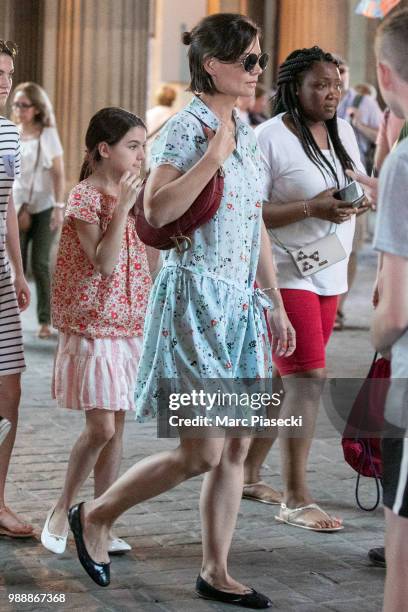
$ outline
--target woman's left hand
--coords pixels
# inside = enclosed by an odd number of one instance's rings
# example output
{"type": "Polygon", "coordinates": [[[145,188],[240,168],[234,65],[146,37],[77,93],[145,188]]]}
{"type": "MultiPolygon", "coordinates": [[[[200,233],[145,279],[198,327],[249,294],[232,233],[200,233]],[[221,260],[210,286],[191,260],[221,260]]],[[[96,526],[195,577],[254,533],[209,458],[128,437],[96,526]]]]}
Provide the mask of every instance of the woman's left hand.
{"type": "Polygon", "coordinates": [[[293,354],[296,348],[296,333],[288,318],[283,305],[279,305],[272,310],[273,311],[268,310],[268,321],[272,335],[272,351],[279,356],[288,357],[293,354]]]}
{"type": "Polygon", "coordinates": [[[58,229],[62,226],[64,218],[64,210],[60,208],[54,207],[51,214],[50,225],[51,232],[58,229]]]}

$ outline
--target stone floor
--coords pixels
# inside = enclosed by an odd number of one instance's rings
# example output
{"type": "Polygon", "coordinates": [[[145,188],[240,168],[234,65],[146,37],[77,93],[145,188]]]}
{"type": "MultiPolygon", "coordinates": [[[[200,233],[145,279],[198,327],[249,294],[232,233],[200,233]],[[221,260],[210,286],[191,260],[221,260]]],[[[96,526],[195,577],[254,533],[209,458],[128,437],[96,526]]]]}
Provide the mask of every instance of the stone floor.
{"type": "MultiPolygon", "coordinates": [[[[192,587],[200,566],[201,551],[199,518],[197,508],[201,478],[193,479],[152,501],[144,503],[122,516],[117,531],[134,547],[132,553],[113,560],[111,587],[101,590],[87,577],[76,560],[71,541],[65,555],[54,556],[42,547],[38,538],[46,513],[60,491],[69,451],[81,428],[84,416],[56,410],[49,394],[54,341],[38,341],[35,337],[35,321],[32,307],[24,316],[25,337],[29,367],[25,375],[20,427],[12,463],[8,487],[8,502],[34,523],[37,529],[37,539],[32,541],[0,540],[0,611],[56,610],[158,612],[193,612],[226,610],[230,607],[201,600],[194,596],[192,587]],[[65,595],[65,602],[9,602],[15,594],[48,595],[65,595]]],[[[334,511],[343,517],[346,528],[337,534],[316,533],[278,524],[274,519],[275,507],[243,500],[230,558],[231,574],[273,598],[275,609],[289,612],[375,612],[381,609],[384,571],[370,566],[366,556],[368,548],[383,543],[383,513],[381,507],[371,514],[358,510],[354,499],[355,473],[344,463],[339,436],[321,420],[309,463],[309,478],[317,499],[329,511],[334,511]]],[[[333,335],[329,348],[329,371],[335,377],[364,377],[373,354],[368,339],[371,287],[375,271],[375,258],[367,246],[361,258],[358,277],[346,308],[348,329],[333,335]]],[[[125,436],[123,470],[144,456],[174,445],[174,441],[157,439],[154,423],[140,425],[128,418],[125,436]]],[[[264,478],[277,487],[281,486],[278,451],[274,448],[264,468],[264,478]]],[[[374,497],[372,481],[363,484],[363,494],[369,500],[374,497]]],[[[84,496],[91,495],[91,481],[84,490],[84,496]]]]}

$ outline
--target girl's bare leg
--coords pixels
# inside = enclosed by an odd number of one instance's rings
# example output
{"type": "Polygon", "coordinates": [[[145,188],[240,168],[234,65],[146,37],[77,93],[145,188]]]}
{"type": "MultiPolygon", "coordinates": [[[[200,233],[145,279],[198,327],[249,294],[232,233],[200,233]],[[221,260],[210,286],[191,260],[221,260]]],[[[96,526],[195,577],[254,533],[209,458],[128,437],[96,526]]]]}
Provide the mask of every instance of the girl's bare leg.
{"type": "Polygon", "coordinates": [[[49,527],[51,533],[58,535],[65,535],[68,529],[67,512],[75,499],[81,487],[94,468],[105,446],[111,441],[115,434],[115,414],[111,411],[100,409],[86,411],[86,425],[71,451],[63,490],[55,506],[54,512],[50,520],[49,527]]]}
{"type": "MultiPolygon", "coordinates": [[[[94,497],[96,498],[103,494],[117,479],[119,474],[123,451],[123,435],[125,420],[125,411],[118,411],[114,413],[115,419],[115,433],[111,440],[106,445],[101,452],[94,468],[94,497]]],[[[112,532],[109,537],[113,538],[115,537],[112,532]]]]}
{"type": "Polygon", "coordinates": [[[96,498],[103,494],[118,478],[123,451],[123,435],[125,420],[125,411],[118,411],[114,413],[115,429],[114,435],[104,447],[100,453],[94,468],[94,496],[96,498]]]}

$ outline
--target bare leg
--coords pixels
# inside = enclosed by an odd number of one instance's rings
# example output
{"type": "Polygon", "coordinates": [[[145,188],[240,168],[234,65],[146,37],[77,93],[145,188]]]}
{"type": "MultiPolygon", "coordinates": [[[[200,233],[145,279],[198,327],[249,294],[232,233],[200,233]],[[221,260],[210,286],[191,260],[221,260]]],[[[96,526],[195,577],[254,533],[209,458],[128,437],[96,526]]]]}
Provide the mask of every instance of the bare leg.
{"type": "MultiPolygon", "coordinates": [[[[275,428],[268,431],[268,437],[252,437],[244,468],[244,472],[245,494],[260,499],[266,499],[272,502],[280,503],[282,499],[282,495],[267,484],[262,482],[260,474],[263,465],[277,436],[277,430],[275,428]]],[[[280,376],[274,377],[273,386],[274,392],[279,390],[282,383],[280,376]]],[[[274,408],[270,407],[268,410],[268,417],[273,418],[277,416],[278,411],[274,408]]]]}
{"type": "MultiPolygon", "coordinates": [[[[118,479],[123,450],[123,433],[125,421],[125,411],[119,411],[114,413],[115,419],[115,433],[111,440],[106,445],[101,452],[94,468],[94,493],[95,499],[101,495],[118,479]]],[[[112,532],[110,535],[111,538],[115,537],[112,532]]]]}
{"type": "Polygon", "coordinates": [[[386,541],[385,545],[387,570],[385,587],[383,612],[400,612],[406,608],[408,597],[408,552],[406,544],[408,537],[408,519],[397,515],[387,508],[385,508],[386,528],[386,541]]]}
{"type": "Polygon", "coordinates": [[[0,377],[0,415],[8,419],[11,423],[12,427],[6,439],[0,447],[0,526],[12,532],[14,531],[29,534],[34,530],[31,526],[22,520],[10,509],[5,504],[5,488],[8,469],[16,435],[18,419],[18,410],[21,393],[20,382],[21,374],[13,374],[0,377]]]}
{"type": "Polygon", "coordinates": [[[94,468],[102,451],[114,436],[115,432],[115,414],[111,411],[100,409],[95,409],[86,412],[86,426],[72,449],[70,456],[63,490],[57,502],[49,524],[50,532],[59,535],[65,535],[68,529],[67,512],[77,495],[81,487],[94,468]]]}
{"type": "Polygon", "coordinates": [[[250,442],[250,438],[227,438],[220,463],[205,475],[201,493],[200,504],[203,545],[203,560],[201,574],[204,579],[218,589],[231,592],[240,593],[248,592],[249,589],[230,577],[227,568],[227,560],[235,527],[241,499],[243,482],[243,468],[245,459],[250,442]]]}
{"type": "MultiPolygon", "coordinates": [[[[287,430],[280,432],[280,442],[282,471],[285,485],[284,502],[290,509],[310,504],[314,501],[307,484],[306,477],[307,463],[313,438],[320,399],[325,373],[323,369],[318,369],[290,375],[284,377],[285,395],[281,414],[282,418],[303,416],[302,432],[296,431],[293,438],[287,430]]],[[[329,528],[338,526],[342,523],[336,518],[329,519],[317,510],[308,512],[308,520],[316,526],[329,528]]]]}
{"type": "Polygon", "coordinates": [[[244,471],[244,480],[245,484],[256,483],[260,480],[260,472],[272,446],[276,439],[276,435],[273,437],[262,438],[254,437],[251,442],[247,458],[245,462],[244,471]]]}
{"type": "Polygon", "coordinates": [[[120,466],[122,458],[123,446],[123,433],[125,421],[125,411],[118,411],[114,413],[115,427],[115,431],[114,435],[104,447],[100,453],[94,468],[94,496],[96,498],[103,494],[117,479],[119,475],[120,466]]]}
{"type": "Polygon", "coordinates": [[[117,518],[127,510],[139,503],[152,498],[172,488],[189,478],[200,474],[214,467],[219,463],[224,445],[224,438],[209,438],[203,439],[181,438],[179,447],[173,450],[160,453],[143,459],[133,466],[124,474],[99,498],[84,504],[83,511],[84,538],[88,552],[95,561],[102,562],[108,562],[107,546],[111,527],[117,518]]]}

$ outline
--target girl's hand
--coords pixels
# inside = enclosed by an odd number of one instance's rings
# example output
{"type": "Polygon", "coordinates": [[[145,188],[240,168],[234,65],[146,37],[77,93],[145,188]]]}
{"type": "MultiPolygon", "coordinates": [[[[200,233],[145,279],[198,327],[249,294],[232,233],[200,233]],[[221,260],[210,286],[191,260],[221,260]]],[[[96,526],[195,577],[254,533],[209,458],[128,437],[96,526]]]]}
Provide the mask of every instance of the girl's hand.
{"type": "Polygon", "coordinates": [[[293,354],[296,348],[296,333],[288,318],[283,305],[275,307],[272,311],[268,310],[268,323],[269,323],[272,335],[272,351],[279,356],[288,357],[293,354]]]}
{"type": "Polygon", "coordinates": [[[216,132],[206,127],[203,128],[208,140],[208,147],[205,156],[213,160],[220,167],[236,148],[235,135],[226,124],[221,122],[216,132]]]}
{"type": "Polygon", "coordinates": [[[335,198],[334,198],[333,194],[337,189],[329,189],[322,192],[317,196],[311,200],[308,200],[311,213],[311,216],[324,220],[340,224],[350,219],[350,217],[356,213],[356,209],[349,204],[335,198]]]}
{"type": "Polygon", "coordinates": [[[142,182],[140,176],[133,174],[127,170],[122,176],[119,183],[119,189],[118,206],[124,208],[128,213],[133,206],[134,206],[139,188],[142,182]]]}

